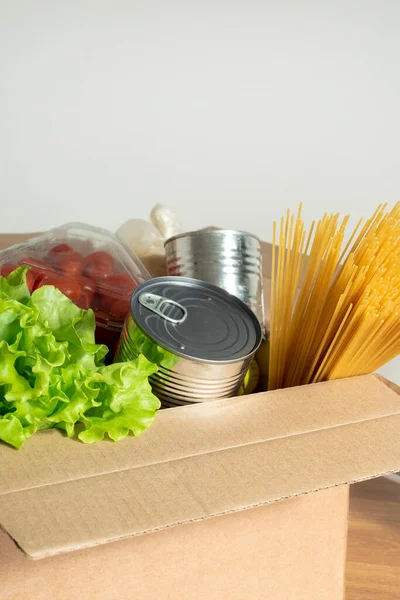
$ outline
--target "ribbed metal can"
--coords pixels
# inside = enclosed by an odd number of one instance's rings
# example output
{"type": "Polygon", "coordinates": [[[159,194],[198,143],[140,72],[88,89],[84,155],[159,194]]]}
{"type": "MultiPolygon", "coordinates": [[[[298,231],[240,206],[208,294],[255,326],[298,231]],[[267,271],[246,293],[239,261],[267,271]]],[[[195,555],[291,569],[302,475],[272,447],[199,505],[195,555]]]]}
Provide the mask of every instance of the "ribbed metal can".
{"type": "Polygon", "coordinates": [[[264,315],[262,283],[262,260],[260,240],[255,236],[245,232],[233,230],[217,230],[205,229],[178,235],[166,240],[165,245],[168,275],[192,277],[220,287],[241,299],[253,311],[264,329],[264,315]]]}
{"type": "Polygon", "coordinates": [[[131,298],[131,310],[125,322],[115,358],[115,362],[132,360],[141,354],[158,365],[158,371],[149,378],[152,388],[164,407],[170,407],[234,396],[238,392],[251,361],[261,342],[262,336],[261,326],[254,314],[241,300],[218,287],[194,279],[182,277],[160,277],[145,282],[136,289],[131,298]]]}

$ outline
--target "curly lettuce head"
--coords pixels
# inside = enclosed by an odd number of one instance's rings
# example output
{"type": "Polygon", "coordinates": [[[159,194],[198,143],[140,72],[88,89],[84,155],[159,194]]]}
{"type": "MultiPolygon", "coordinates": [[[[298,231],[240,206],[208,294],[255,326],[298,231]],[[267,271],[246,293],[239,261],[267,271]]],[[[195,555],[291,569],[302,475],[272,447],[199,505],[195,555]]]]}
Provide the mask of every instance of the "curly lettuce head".
{"type": "Polygon", "coordinates": [[[0,276],[0,439],[18,448],[37,431],[53,427],[63,429],[70,436],[77,434],[80,440],[87,443],[98,441],[106,435],[116,442],[130,433],[137,435],[145,431],[154,419],[161,402],[152,393],[147,377],[158,369],[143,356],[139,356],[135,361],[104,366],[104,358],[108,350],[106,346],[95,344],[95,321],[93,311],[80,309],[53,286],[44,286],[30,294],[26,284],[26,273],[29,267],[20,267],[6,278],[0,276]],[[75,429],[79,421],[79,432],[75,429]]]}

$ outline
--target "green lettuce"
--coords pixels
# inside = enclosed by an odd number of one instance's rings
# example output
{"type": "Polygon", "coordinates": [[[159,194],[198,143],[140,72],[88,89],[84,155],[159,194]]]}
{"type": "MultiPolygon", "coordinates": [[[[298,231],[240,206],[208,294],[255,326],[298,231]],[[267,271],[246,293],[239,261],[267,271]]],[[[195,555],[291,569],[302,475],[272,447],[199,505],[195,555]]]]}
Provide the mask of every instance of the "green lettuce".
{"type": "Polygon", "coordinates": [[[135,361],[104,366],[104,358],[108,350],[106,346],[94,343],[95,321],[93,311],[80,309],[53,286],[43,286],[30,294],[26,284],[26,273],[29,267],[20,267],[6,278],[0,276],[0,439],[19,449],[35,431],[56,427],[86,443],[96,442],[106,436],[117,441],[129,434],[138,435],[147,429],[154,419],[161,402],[152,393],[148,377],[158,369],[141,354],[135,361]]]}

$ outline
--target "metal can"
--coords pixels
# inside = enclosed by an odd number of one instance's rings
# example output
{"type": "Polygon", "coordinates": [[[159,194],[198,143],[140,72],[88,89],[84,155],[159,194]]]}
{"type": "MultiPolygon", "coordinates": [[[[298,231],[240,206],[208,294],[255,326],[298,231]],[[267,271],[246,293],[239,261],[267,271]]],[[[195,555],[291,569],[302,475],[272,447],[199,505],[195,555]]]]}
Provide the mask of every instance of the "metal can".
{"type": "Polygon", "coordinates": [[[166,240],[165,245],[168,275],[192,277],[220,287],[239,298],[252,309],[264,329],[263,293],[262,288],[262,259],[260,241],[256,236],[245,232],[233,230],[219,230],[205,229],[178,235],[166,240]]]}
{"type": "Polygon", "coordinates": [[[158,371],[149,378],[152,388],[164,407],[176,406],[234,396],[237,394],[253,356],[261,343],[262,335],[261,327],[253,312],[239,299],[220,288],[191,278],[166,276],[146,281],[135,290],[131,299],[131,311],[125,322],[116,356],[116,362],[131,360],[142,354],[159,366],[158,371]]]}

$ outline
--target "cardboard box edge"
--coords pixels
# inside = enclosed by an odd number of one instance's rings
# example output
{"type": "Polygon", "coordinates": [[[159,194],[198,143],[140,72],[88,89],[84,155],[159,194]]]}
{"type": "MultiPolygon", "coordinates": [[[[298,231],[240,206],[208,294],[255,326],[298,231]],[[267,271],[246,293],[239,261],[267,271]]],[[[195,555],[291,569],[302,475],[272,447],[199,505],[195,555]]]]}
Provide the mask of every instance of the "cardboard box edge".
{"type": "Polygon", "coordinates": [[[378,373],[373,373],[374,376],[385,385],[399,395],[400,395],[400,386],[388,379],[378,373]]]}
{"type": "MultiPolygon", "coordinates": [[[[27,552],[9,532],[0,524],[0,528],[12,541],[20,552],[31,561],[37,561],[84,550],[115,543],[128,539],[141,537],[151,535],[158,532],[172,530],[179,527],[183,527],[187,525],[220,518],[229,515],[239,514],[246,511],[264,507],[270,505],[277,504],[282,501],[293,500],[306,497],[319,492],[323,492],[330,489],[350,487],[350,485],[371,479],[370,476],[345,483],[338,483],[333,485],[327,486],[301,493],[280,498],[276,500],[265,501],[242,507],[214,513],[206,516],[193,519],[186,519],[180,522],[153,528],[148,530],[136,533],[119,536],[113,538],[90,543],[82,544],[56,551],[48,552],[39,552],[31,553],[27,552]]],[[[385,472],[372,478],[373,479],[383,476],[385,472]]]]}

